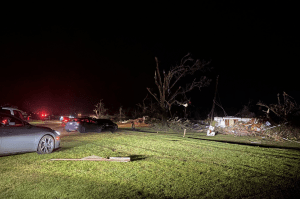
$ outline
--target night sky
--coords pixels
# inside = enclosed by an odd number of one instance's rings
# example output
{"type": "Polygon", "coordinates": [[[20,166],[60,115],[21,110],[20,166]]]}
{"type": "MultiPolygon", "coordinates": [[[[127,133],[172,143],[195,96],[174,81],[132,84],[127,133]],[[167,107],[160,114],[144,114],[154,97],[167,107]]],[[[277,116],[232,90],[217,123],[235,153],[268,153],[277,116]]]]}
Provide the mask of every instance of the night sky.
{"type": "Polygon", "coordinates": [[[94,106],[101,98],[112,113],[121,106],[135,108],[137,103],[141,103],[148,92],[147,87],[156,88],[154,83],[155,57],[160,61],[160,67],[165,70],[179,63],[182,57],[188,53],[195,59],[210,61],[213,68],[207,75],[212,81],[211,85],[200,91],[196,89],[187,95],[191,100],[194,109],[211,109],[215,88],[215,77],[219,74],[218,95],[225,110],[234,108],[239,109],[250,100],[254,104],[261,100],[267,103],[274,103],[277,99],[277,94],[284,91],[300,103],[300,90],[298,85],[299,73],[299,16],[294,5],[285,5],[236,3],[230,1],[226,3],[189,4],[172,7],[161,7],[162,5],[143,6],[139,9],[128,8],[108,9],[101,7],[83,11],[71,9],[59,12],[59,17],[55,14],[49,15],[31,14],[30,18],[22,14],[5,17],[0,28],[0,64],[1,68],[0,83],[0,105],[8,103],[26,111],[46,110],[53,113],[64,114],[75,111],[85,113],[92,112],[94,106]]]}

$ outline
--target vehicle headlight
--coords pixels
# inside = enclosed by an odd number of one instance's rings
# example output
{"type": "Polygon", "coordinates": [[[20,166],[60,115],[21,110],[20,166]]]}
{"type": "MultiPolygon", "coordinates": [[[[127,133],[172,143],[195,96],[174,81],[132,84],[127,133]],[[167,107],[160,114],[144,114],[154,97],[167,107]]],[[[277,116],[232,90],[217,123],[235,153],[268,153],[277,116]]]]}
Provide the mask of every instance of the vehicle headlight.
{"type": "Polygon", "coordinates": [[[61,135],[59,131],[54,131],[59,135],[61,135]]]}

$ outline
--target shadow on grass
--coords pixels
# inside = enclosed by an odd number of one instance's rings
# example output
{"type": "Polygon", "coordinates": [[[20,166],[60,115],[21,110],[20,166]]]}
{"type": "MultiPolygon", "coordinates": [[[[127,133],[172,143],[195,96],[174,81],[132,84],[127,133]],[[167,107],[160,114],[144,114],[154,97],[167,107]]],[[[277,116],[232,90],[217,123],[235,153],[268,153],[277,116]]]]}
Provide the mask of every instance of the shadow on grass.
{"type": "MultiPolygon", "coordinates": [[[[11,156],[16,156],[25,154],[30,153],[36,153],[36,154],[41,156],[44,155],[48,155],[46,154],[39,154],[35,151],[26,151],[28,152],[24,151],[26,152],[16,152],[4,154],[0,154],[0,157],[11,156]]],[[[53,150],[53,151],[49,154],[54,153],[61,151],[61,149],[60,151],[61,147],[58,148],[53,150]]],[[[64,148],[63,150],[65,150],[64,148]]]]}
{"type": "Polygon", "coordinates": [[[20,152],[18,153],[17,152],[13,153],[1,154],[0,157],[12,156],[16,156],[28,153],[35,153],[33,152],[20,152]]]}
{"type": "Polygon", "coordinates": [[[139,129],[125,128],[119,128],[118,131],[127,131],[140,132],[151,133],[155,133],[157,132],[150,131],[139,129]]]}
{"type": "Polygon", "coordinates": [[[294,147],[278,146],[274,146],[265,144],[253,143],[249,143],[239,142],[224,140],[207,139],[191,137],[188,137],[186,138],[201,140],[217,142],[226,143],[242,145],[251,146],[258,146],[264,148],[269,148],[290,149],[296,150],[300,151],[300,148],[294,147]]]}
{"type": "MultiPolygon", "coordinates": [[[[216,142],[235,144],[239,145],[254,146],[258,146],[264,148],[269,148],[286,149],[290,149],[300,151],[300,148],[298,147],[292,147],[284,146],[272,145],[256,143],[248,143],[235,141],[225,140],[207,139],[205,139],[205,137],[207,137],[205,133],[201,134],[197,134],[197,136],[202,137],[204,137],[203,138],[191,137],[186,137],[192,139],[211,141],[216,142]]],[[[122,128],[122,131],[126,131],[141,132],[154,134],[158,133],[154,130],[152,131],[140,129],[124,128],[122,128]]],[[[172,135],[180,135],[184,133],[179,132],[167,132],[167,134],[172,135]]],[[[160,133],[166,133],[163,131],[158,131],[159,134],[160,133]]],[[[179,141],[177,140],[170,140],[173,141],[179,141]]],[[[121,130],[120,128],[119,130],[121,130]]]]}
{"type": "Polygon", "coordinates": [[[53,150],[52,154],[53,153],[60,152],[73,149],[75,147],[73,146],[69,147],[60,147],[57,149],[53,150]]]}
{"type": "Polygon", "coordinates": [[[134,161],[143,160],[147,158],[147,156],[141,155],[130,155],[129,158],[130,156],[130,161],[134,161]]]}

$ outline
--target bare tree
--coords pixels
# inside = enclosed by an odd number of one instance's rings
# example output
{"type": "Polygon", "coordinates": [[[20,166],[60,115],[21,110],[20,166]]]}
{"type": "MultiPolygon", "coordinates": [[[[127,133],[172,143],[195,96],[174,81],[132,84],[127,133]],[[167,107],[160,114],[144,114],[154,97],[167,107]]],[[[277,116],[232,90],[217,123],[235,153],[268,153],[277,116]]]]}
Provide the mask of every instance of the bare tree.
{"type": "Polygon", "coordinates": [[[122,112],[122,106],[120,106],[119,111],[119,120],[122,120],[122,114],[123,110],[122,112]]]}
{"type": "Polygon", "coordinates": [[[98,119],[103,118],[107,110],[104,106],[104,103],[103,103],[101,98],[100,102],[95,105],[96,108],[93,110],[95,112],[96,116],[98,119]]]}
{"type": "Polygon", "coordinates": [[[148,110],[149,109],[146,104],[145,102],[148,97],[148,93],[144,99],[143,98],[143,102],[141,105],[140,103],[136,105],[142,110],[142,114],[145,114],[148,110]]]}
{"type": "MultiPolygon", "coordinates": [[[[187,110],[188,106],[192,105],[191,104],[191,99],[187,99],[186,95],[184,95],[184,99],[180,101],[175,100],[176,104],[179,106],[183,106],[184,108],[184,118],[187,118],[188,117],[187,110]]],[[[172,118],[172,115],[170,112],[171,116],[172,118]]]]}
{"type": "Polygon", "coordinates": [[[196,88],[201,89],[201,88],[209,85],[210,81],[206,76],[203,76],[198,79],[198,81],[196,77],[191,83],[189,83],[184,86],[179,86],[180,80],[189,75],[194,75],[196,71],[200,71],[204,69],[205,66],[209,64],[209,62],[203,62],[199,60],[195,60],[191,58],[190,54],[188,54],[182,58],[180,64],[170,68],[170,70],[166,72],[163,69],[163,77],[161,74],[159,67],[159,63],[157,58],[155,58],[156,62],[156,69],[154,77],[156,85],[158,89],[158,94],[155,93],[148,88],[147,89],[149,92],[155,99],[158,103],[162,113],[162,125],[166,125],[168,111],[171,112],[171,107],[176,101],[176,97],[184,94],[196,88]]]}
{"type": "Polygon", "coordinates": [[[149,97],[148,94],[147,94],[145,98],[143,100],[142,104],[140,103],[136,104],[139,108],[141,111],[142,116],[146,116],[145,115],[152,117],[157,117],[158,111],[157,103],[153,103],[152,98],[153,97],[149,97]]]}
{"type": "Polygon", "coordinates": [[[254,118],[255,117],[255,113],[251,111],[252,107],[252,102],[253,101],[249,100],[247,105],[244,105],[242,109],[237,113],[236,112],[235,116],[250,118],[254,118]]]}
{"type": "Polygon", "coordinates": [[[280,97],[279,93],[277,94],[278,102],[277,104],[273,104],[267,105],[261,102],[258,102],[257,105],[265,107],[269,110],[265,111],[264,111],[267,115],[268,119],[270,117],[269,114],[271,110],[277,117],[281,118],[284,122],[288,121],[290,115],[294,113],[295,111],[299,110],[299,107],[294,99],[290,96],[284,92],[283,93],[283,102],[280,101],[280,97]]]}

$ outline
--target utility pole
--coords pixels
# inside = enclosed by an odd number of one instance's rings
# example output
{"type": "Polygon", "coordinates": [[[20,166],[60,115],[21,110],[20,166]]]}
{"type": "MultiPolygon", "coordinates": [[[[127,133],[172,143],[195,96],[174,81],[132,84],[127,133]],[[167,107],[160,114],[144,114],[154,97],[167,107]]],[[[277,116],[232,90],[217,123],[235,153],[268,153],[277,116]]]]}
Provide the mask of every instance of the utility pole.
{"type": "Polygon", "coordinates": [[[217,91],[218,81],[219,76],[218,74],[216,81],[216,85],[214,97],[212,109],[211,114],[211,122],[209,123],[212,123],[214,114],[215,103],[217,91]]]}

